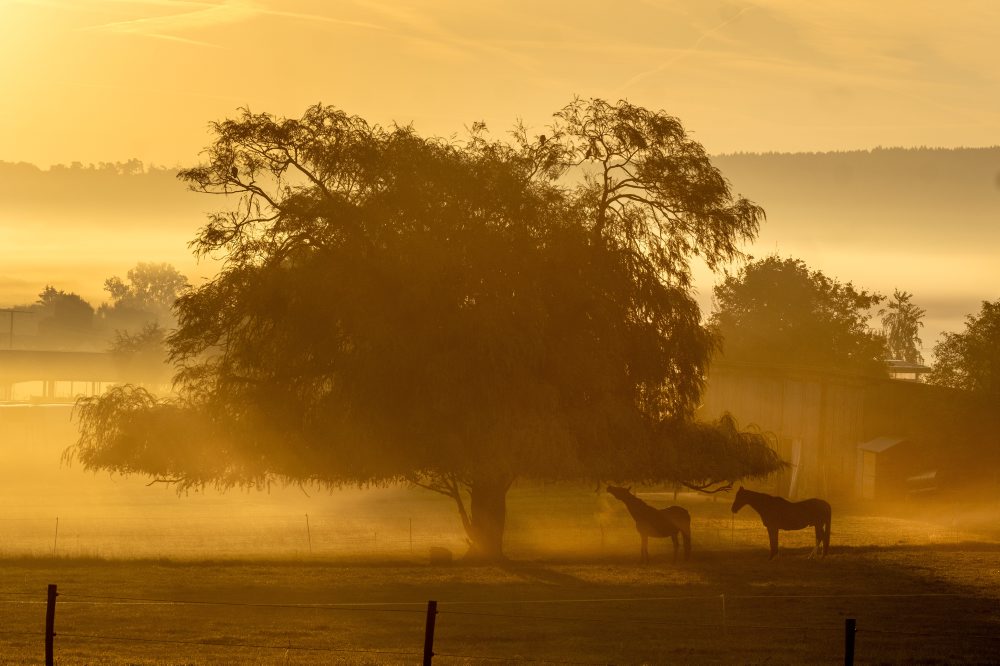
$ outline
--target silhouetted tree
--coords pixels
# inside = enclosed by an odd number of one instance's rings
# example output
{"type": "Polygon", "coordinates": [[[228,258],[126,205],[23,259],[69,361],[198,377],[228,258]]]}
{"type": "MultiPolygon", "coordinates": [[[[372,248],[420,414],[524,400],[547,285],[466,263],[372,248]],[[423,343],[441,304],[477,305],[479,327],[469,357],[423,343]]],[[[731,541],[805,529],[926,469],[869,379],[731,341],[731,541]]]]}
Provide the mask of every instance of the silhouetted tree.
{"type": "Polygon", "coordinates": [[[945,333],[943,339],[934,346],[936,362],[927,380],[933,383],[969,391],[992,404],[993,408],[1000,403],[1000,300],[992,302],[984,301],[978,315],[967,315],[965,331],[960,333],[945,333]]]}
{"type": "Polygon", "coordinates": [[[802,260],[771,256],[746,264],[736,275],[729,275],[715,289],[715,309],[710,324],[721,337],[724,358],[728,360],[817,366],[880,374],[885,372],[885,340],[868,326],[869,310],[881,301],[883,297],[828,278],[821,271],[811,271],[802,260]]]}
{"type": "Polygon", "coordinates": [[[895,359],[899,359],[912,363],[923,363],[923,358],[920,349],[922,342],[919,336],[919,329],[923,324],[922,320],[927,311],[913,304],[911,300],[913,294],[896,289],[884,308],[879,309],[882,325],[882,330],[887,342],[889,354],[895,359]]]}
{"type": "Polygon", "coordinates": [[[36,303],[37,311],[39,337],[43,346],[75,348],[92,341],[94,331],[93,326],[94,309],[89,303],[76,293],[59,290],[48,284],[40,294],[36,303]]]}
{"type": "Polygon", "coordinates": [[[111,297],[111,303],[101,306],[99,312],[112,328],[127,330],[140,329],[148,324],[171,325],[173,321],[171,310],[178,296],[187,285],[187,278],[173,266],[167,263],[147,263],[141,262],[128,271],[125,280],[115,276],[105,280],[104,287],[111,297]]]}
{"type": "MultiPolygon", "coordinates": [[[[298,120],[249,113],[217,124],[207,163],[181,173],[195,191],[228,194],[240,205],[212,216],[193,243],[197,251],[225,259],[218,277],[178,299],[179,328],[168,340],[181,394],[177,399],[157,400],[140,388],[120,387],[80,405],[81,437],[70,453],[90,468],[147,474],[181,484],[257,485],[275,478],[328,485],[406,480],[453,497],[470,540],[470,556],[502,557],[506,493],[516,478],[673,478],[670,443],[687,432],[713,346],[689,287],[689,258],[697,253],[713,265],[740,256],[737,243],[755,236],[763,211],[747,200],[733,197],[725,180],[675,118],[628,104],[578,100],[558,114],[546,137],[531,138],[519,127],[513,145],[490,140],[480,123],[463,144],[423,138],[407,127],[384,129],[330,107],[313,106],[298,120]]],[[[779,463],[759,464],[766,439],[748,435],[753,454],[744,462],[738,445],[716,473],[701,467],[688,481],[695,485],[765,472],[779,463]]],[[[703,425],[701,440],[734,441],[730,431],[703,425]]]]}

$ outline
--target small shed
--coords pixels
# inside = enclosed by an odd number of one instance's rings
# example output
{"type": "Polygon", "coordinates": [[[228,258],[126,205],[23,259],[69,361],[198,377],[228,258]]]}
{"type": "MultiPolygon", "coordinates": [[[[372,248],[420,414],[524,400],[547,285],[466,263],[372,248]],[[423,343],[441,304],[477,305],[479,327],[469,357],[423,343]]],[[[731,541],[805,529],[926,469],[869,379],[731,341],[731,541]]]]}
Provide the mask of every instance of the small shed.
{"type": "Polygon", "coordinates": [[[859,496],[864,499],[880,499],[892,494],[893,489],[907,478],[903,473],[903,462],[898,454],[898,447],[906,442],[905,438],[897,436],[881,436],[858,444],[858,455],[856,487],[859,496]]]}

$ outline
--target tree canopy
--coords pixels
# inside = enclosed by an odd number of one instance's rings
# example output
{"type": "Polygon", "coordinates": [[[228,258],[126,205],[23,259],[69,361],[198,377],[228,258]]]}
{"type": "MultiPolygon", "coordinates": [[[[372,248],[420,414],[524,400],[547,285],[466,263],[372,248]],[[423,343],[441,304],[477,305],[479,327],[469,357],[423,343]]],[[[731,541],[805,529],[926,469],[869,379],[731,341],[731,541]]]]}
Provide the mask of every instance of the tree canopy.
{"type": "MultiPolygon", "coordinates": [[[[195,250],[224,260],[218,276],[177,300],[178,328],[168,341],[180,396],[157,400],[140,388],[120,387],[80,405],[81,437],[70,453],[90,468],[142,473],[181,484],[254,485],[277,479],[335,485],[408,480],[454,498],[475,554],[491,557],[501,554],[506,492],[516,478],[673,478],[679,469],[665,452],[688,423],[699,398],[713,345],[691,291],[689,260],[697,254],[714,266],[740,256],[739,244],[755,235],[764,211],[730,192],[729,184],[674,117],[628,104],[579,99],[558,113],[545,135],[533,136],[519,126],[511,143],[493,140],[479,123],[463,142],[421,137],[410,127],[381,128],[329,106],[311,106],[299,120],[249,112],[216,124],[206,163],[180,173],[195,191],[224,195],[236,204],[212,216],[192,243],[195,250]]],[[[760,435],[734,439],[730,429],[704,426],[699,432],[707,439],[758,447],[745,466],[737,455],[684,481],[702,482],[765,474],[779,464],[760,435]]]]}
{"type": "Polygon", "coordinates": [[[187,285],[187,278],[169,263],[140,262],[127,272],[125,279],[115,276],[105,279],[104,287],[112,301],[100,308],[100,313],[111,326],[120,330],[139,330],[148,324],[168,326],[173,324],[172,308],[177,298],[187,285]]]}
{"type": "Polygon", "coordinates": [[[37,311],[39,338],[43,343],[51,348],[76,348],[87,343],[93,335],[94,308],[78,294],[59,289],[47,284],[40,294],[33,310],[37,311]]]}
{"type": "Polygon", "coordinates": [[[895,289],[892,297],[888,299],[885,306],[879,310],[882,324],[882,332],[886,339],[888,351],[892,358],[906,361],[912,363],[923,363],[923,357],[920,351],[922,344],[919,334],[919,330],[923,325],[922,319],[926,313],[924,309],[917,306],[911,301],[913,294],[895,289]]]}
{"type": "Polygon", "coordinates": [[[884,299],[878,294],[855,288],[850,282],[843,284],[809,268],[799,259],[770,256],[748,263],[737,274],[729,275],[715,289],[715,310],[711,319],[712,328],[720,335],[725,359],[738,361],[812,366],[845,369],[866,373],[883,373],[886,354],[885,339],[869,327],[870,309],[884,299]]]}
{"type": "Polygon", "coordinates": [[[1000,401],[1000,300],[992,302],[984,301],[978,314],[967,315],[965,331],[958,333],[945,333],[942,340],[935,345],[934,350],[936,361],[927,381],[945,386],[969,391],[995,405],[1000,401]]]}

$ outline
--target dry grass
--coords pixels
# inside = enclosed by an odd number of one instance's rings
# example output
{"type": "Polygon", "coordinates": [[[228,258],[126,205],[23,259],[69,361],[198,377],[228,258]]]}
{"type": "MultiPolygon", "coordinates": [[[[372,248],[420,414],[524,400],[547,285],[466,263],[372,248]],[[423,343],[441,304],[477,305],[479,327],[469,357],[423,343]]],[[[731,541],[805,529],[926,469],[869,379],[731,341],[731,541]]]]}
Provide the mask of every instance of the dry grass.
{"type": "MultiPolygon", "coordinates": [[[[35,439],[0,448],[0,664],[42,663],[45,585],[58,583],[56,655],[60,664],[199,664],[416,663],[422,646],[426,600],[440,601],[436,652],[435,663],[500,663],[527,660],[590,663],[798,663],[842,661],[844,618],[858,619],[858,662],[987,662],[996,660],[1000,565],[996,507],[917,507],[918,511],[879,516],[864,508],[834,503],[832,554],[824,561],[806,560],[812,532],[782,533],[782,557],[768,563],[765,531],[749,508],[733,519],[727,498],[679,497],[693,516],[693,561],[672,565],[667,541],[652,542],[653,564],[638,566],[638,537],[622,505],[597,489],[560,486],[519,486],[510,495],[507,549],[512,561],[504,566],[428,566],[427,548],[441,545],[461,554],[465,542],[452,504],[428,492],[397,488],[304,493],[294,488],[265,493],[175,495],[171,490],[58,466],[58,456],[72,434],[64,422],[54,434],[26,427],[18,435],[35,439]]],[[[647,493],[643,497],[660,507],[673,503],[672,493],[647,493]]]]}
{"type": "Polygon", "coordinates": [[[347,565],[313,560],[182,562],[139,560],[123,561],[29,558],[3,560],[0,587],[0,644],[7,663],[41,663],[45,588],[50,581],[59,584],[56,649],[59,663],[186,664],[415,663],[422,644],[426,600],[439,601],[436,649],[439,663],[496,663],[485,658],[592,663],[740,662],[814,663],[842,660],[844,618],[858,618],[857,656],[860,662],[990,662],[1000,651],[996,609],[1000,599],[999,544],[958,545],[839,548],[824,561],[807,560],[803,549],[789,550],[773,563],[758,549],[702,551],[688,564],[639,566],[620,556],[582,560],[512,562],[504,566],[433,566],[374,562],[347,565]],[[212,647],[195,643],[225,643],[230,647],[212,647]]]}

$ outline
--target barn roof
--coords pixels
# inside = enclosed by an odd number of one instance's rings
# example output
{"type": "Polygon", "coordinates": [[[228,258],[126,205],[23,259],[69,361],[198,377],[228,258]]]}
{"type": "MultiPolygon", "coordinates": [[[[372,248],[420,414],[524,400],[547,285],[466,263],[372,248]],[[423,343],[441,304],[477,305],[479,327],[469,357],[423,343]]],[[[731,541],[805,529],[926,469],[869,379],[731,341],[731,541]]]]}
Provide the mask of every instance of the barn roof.
{"type": "Polygon", "coordinates": [[[905,441],[905,438],[894,436],[880,436],[857,445],[860,450],[869,451],[875,453],[881,453],[898,444],[905,441]]]}
{"type": "Polygon", "coordinates": [[[923,364],[897,359],[886,359],[885,363],[890,373],[914,373],[921,374],[931,372],[932,368],[923,364]]]}

